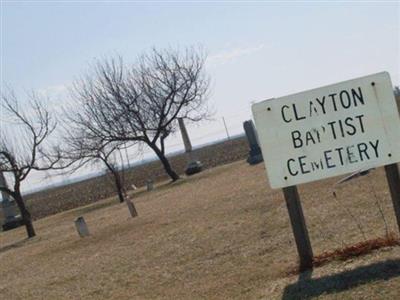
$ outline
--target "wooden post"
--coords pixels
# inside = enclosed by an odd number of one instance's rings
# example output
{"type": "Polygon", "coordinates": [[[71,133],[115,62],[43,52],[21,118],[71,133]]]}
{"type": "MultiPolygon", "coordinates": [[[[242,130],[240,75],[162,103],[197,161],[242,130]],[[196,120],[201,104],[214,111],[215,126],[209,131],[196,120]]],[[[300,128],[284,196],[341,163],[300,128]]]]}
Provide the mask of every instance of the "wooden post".
{"type": "Polygon", "coordinates": [[[292,186],[283,188],[283,192],[284,194],[294,236],[300,260],[300,269],[303,270],[307,269],[312,268],[313,264],[313,253],[304,217],[299,195],[296,186],[292,186]]]}
{"type": "Polygon", "coordinates": [[[391,164],[385,166],[385,170],[388,183],[390,191],[394,209],[395,214],[397,221],[398,227],[400,233],[400,181],[399,170],[397,164],[391,164]]]}

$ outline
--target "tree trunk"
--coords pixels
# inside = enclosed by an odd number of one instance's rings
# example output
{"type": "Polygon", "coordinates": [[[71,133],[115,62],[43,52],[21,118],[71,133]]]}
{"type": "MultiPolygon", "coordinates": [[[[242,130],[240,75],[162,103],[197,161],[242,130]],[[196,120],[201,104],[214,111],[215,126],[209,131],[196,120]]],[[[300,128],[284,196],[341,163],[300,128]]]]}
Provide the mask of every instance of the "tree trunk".
{"type": "Polygon", "coordinates": [[[117,190],[118,196],[120,203],[123,203],[125,200],[123,191],[123,187],[121,182],[120,173],[119,175],[118,171],[113,171],[112,173],[114,177],[115,181],[116,188],[117,190]]]}
{"type": "Polygon", "coordinates": [[[16,202],[19,208],[21,215],[24,226],[25,225],[28,238],[33,238],[36,234],[32,223],[31,216],[30,212],[28,211],[26,207],[23,199],[19,191],[13,195],[16,202]]]}
{"type": "Polygon", "coordinates": [[[114,178],[115,185],[120,203],[123,203],[125,200],[123,190],[123,184],[122,184],[120,175],[117,169],[111,164],[107,161],[107,159],[102,158],[102,160],[105,164],[108,169],[111,173],[114,178]]]}
{"type": "Polygon", "coordinates": [[[173,170],[168,160],[163,152],[155,145],[148,145],[151,147],[158,157],[163,165],[164,169],[169,176],[172,180],[172,181],[176,181],[180,178],[178,174],[173,170]]]}

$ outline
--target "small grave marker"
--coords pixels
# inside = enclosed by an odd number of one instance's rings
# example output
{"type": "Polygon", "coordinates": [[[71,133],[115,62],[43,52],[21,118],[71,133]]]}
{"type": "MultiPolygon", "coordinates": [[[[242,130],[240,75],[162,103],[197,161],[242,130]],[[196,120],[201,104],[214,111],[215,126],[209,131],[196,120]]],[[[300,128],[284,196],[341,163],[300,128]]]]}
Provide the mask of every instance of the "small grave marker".
{"type": "Polygon", "coordinates": [[[83,217],[78,217],[75,221],[75,225],[78,233],[80,237],[85,237],[89,235],[89,231],[86,223],[83,217]]]}
{"type": "Polygon", "coordinates": [[[154,189],[154,185],[153,181],[149,179],[149,180],[146,181],[147,191],[152,191],[154,189]]]}
{"type": "Polygon", "coordinates": [[[131,217],[133,218],[137,216],[138,216],[138,214],[134,205],[131,200],[127,197],[125,201],[128,207],[131,217]]]}

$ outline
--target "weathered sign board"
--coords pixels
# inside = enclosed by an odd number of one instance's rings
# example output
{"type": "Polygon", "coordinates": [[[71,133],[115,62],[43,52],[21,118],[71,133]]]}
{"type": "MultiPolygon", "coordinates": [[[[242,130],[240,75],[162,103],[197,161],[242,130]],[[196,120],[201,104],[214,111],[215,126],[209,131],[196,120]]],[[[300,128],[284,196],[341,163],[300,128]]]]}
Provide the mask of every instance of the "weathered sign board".
{"type": "Polygon", "coordinates": [[[352,172],[361,171],[384,165],[398,226],[400,232],[400,177],[397,164],[400,160],[400,119],[389,74],[384,72],[363,77],[284,97],[262,101],[253,105],[253,114],[271,188],[283,188],[286,203],[300,260],[300,269],[313,268],[313,252],[296,185],[352,172]]]}
{"type": "Polygon", "coordinates": [[[272,188],[281,188],[381,166],[400,162],[400,121],[389,73],[383,72],[315,89],[283,97],[263,101],[253,105],[252,110],[267,171],[270,184],[272,188]]]}

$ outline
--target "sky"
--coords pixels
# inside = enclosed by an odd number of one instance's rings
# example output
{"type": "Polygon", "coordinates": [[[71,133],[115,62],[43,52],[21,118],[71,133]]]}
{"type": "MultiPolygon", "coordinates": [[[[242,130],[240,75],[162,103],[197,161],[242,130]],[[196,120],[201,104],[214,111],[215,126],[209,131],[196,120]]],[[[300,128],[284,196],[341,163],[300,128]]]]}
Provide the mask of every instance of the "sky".
{"type": "MultiPolygon", "coordinates": [[[[119,54],[128,62],[134,62],[138,55],[154,47],[161,48],[195,46],[202,46],[208,53],[206,68],[212,82],[209,102],[216,112],[214,120],[200,126],[188,128],[193,144],[198,145],[227,136],[222,119],[224,117],[229,135],[243,133],[242,122],[251,118],[250,108],[252,103],[382,71],[389,71],[394,85],[400,85],[400,5],[398,1],[387,2],[325,1],[300,2],[290,1],[264,1],[232,2],[190,1],[183,2],[171,1],[1,1],[1,86],[11,86],[23,97],[23,90],[34,90],[49,96],[49,104],[54,108],[68,99],[68,87],[78,77],[84,74],[95,58],[107,57],[119,54]]],[[[48,183],[52,181],[35,174],[24,188],[28,191],[34,185],[48,183]]],[[[169,151],[184,149],[180,137],[170,138],[169,151]]]]}

